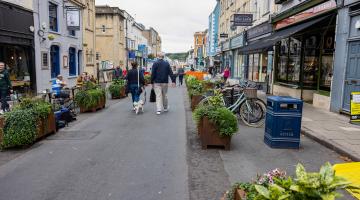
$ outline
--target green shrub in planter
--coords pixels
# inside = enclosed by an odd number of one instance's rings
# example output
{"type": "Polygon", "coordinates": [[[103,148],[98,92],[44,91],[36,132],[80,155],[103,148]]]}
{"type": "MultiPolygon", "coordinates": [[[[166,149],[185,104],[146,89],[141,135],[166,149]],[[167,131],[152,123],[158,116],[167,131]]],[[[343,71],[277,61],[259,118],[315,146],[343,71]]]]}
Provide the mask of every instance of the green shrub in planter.
{"type": "Polygon", "coordinates": [[[5,125],[3,130],[4,134],[3,137],[2,148],[18,147],[20,146],[29,145],[35,142],[36,138],[36,119],[34,116],[34,111],[31,109],[16,109],[16,110],[9,112],[5,114],[5,125]]]}
{"type": "Polygon", "coordinates": [[[213,123],[217,126],[221,137],[228,136],[233,136],[238,130],[238,122],[236,117],[231,111],[224,107],[208,106],[198,106],[200,107],[196,108],[193,114],[195,119],[198,124],[202,118],[206,116],[213,123]]]}
{"type": "Polygon", "coordinates": [[[31,109],[35,117],[38,118],[44,119],[48,117],[52,110],[51,104],[48,102],[41,100],[37,99],[23,98],[18,106],[14,107],[13,110],[18,110],[31,109]]]}
{"type": "Polygon", "coordinates": [[[99,103],[105,96],[105,91],[101,89],[97,88],[96,89],[82,90],[78,92],[75,96],[75,100],[79,106],[87,109],[91,108],[96,107],[99,103]]]}
{"type": "Polygon", "coordinates": [[[121,89],[126,87],[126,81],[124,80],[116,80],[114,81],[113,81],[111,85],[110,85],[108,89],[112,96],[116,97],[120,97],[121,95],[121,89]]]}

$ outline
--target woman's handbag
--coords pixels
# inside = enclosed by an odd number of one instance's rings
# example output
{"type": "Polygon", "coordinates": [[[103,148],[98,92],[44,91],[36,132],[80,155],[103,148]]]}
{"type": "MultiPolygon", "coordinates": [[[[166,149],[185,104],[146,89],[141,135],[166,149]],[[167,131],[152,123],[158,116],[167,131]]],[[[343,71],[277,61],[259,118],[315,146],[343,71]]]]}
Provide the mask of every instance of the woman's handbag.
{"type": "Polygon", "coordinates": [[[152,103],[156,102],[156,95],[154,90],[152,87],[150,95],[150,102],[152,103]]]}

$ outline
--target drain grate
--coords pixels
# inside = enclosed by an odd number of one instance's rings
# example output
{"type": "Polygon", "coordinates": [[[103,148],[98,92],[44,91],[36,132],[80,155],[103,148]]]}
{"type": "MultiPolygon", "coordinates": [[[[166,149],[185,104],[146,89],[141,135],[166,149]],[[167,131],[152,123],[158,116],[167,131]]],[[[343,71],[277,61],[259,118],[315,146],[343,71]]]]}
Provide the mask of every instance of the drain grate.
{"type": "Polygon", "coordinates": [[[61,131],[47,138],[47,140],[90,140],[94,138],[99,134],[100,134],[100,131],[86,131],[81,130],[77,131],[61,131]]]}

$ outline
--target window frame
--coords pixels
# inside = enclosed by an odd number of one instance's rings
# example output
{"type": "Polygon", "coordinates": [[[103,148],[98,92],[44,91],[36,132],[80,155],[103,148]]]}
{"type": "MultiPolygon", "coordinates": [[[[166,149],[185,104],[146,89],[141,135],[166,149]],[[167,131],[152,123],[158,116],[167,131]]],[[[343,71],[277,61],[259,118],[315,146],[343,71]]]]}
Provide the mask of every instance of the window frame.
{"type": "Polygon", "coordinates": [[[59,24],[58,17],[59,19],[58,14],[58,5],[56,3],[52,2],[49,1],[48,4],[48,10],[49,26],[49,30],[53,31],[54,32],[59,32],[59,24]],[[56,16],[51,16],[50,7],[50,6],[54,6],[55,8],[55,12],[56,16]],[[55,26],[54,28],[51,24],[53,23],[51,23],[54,18],[55,22],[54,20],[55,24],[55,26]]]}

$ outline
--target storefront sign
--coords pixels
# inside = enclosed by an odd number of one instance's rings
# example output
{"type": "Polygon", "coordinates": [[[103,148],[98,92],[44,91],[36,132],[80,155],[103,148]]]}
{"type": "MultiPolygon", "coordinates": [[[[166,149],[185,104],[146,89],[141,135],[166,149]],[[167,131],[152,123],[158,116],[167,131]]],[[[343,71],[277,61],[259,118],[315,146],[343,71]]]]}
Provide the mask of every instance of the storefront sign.
{"type": "Polygon", "coordinates": [[[80,10],[77,8],[71,7],[67,7],[66,14],[67,20],[67,24],[68,30],[80,30],[80,10]]]}
{"type": "Polygon", "coordinates": [[[354,123],[360,123],[360,92],[352,92],[351,95],[351,122],[354,123]]]}
{"type": "Polygon", "coordinates": [[[234,14],[232,17],[232,22],[231,20],[232,26],[252,26],[253,18],[253,14],[234,14]]]}
{"type": "Polygon", "coordinates": [[[241,35],[236,36],[236,37],[231,39],[230,44],[230,48],[233,49],[238,48],[244,46],[244,39],[245,41],[244,33],[239,34],[241,35]]]}
{"type": "Polygon", "coordinates": [[[222,33],[221,35],[220,33],[220,38],[228,38],[228,34],[222,33]]]}
{"type": "Polygon", "coordinates": [[[276,23],[275,28],[277,30],[285,27],[302,21],[321,14],[328,11],[333,9],[336,8],[336,2],[335,0],[332,0],[325,2],[309,9],[290,17],[282,20],[276,23]]]}
{"type": "Polygon", "coordinates": [[[222,46],[222,50],[225,51],[230,49],[230,43],[231,42],[228,41],[224,42],[222,46]]]}
{"type": "Polygon", "coordinates": [[[261,24],[252,28],[248,30],[247,31],[247,39],[251,39],[265,34],[273,32],[272,31],[272,25],[266,22],[266,23],[261,24]]]}

